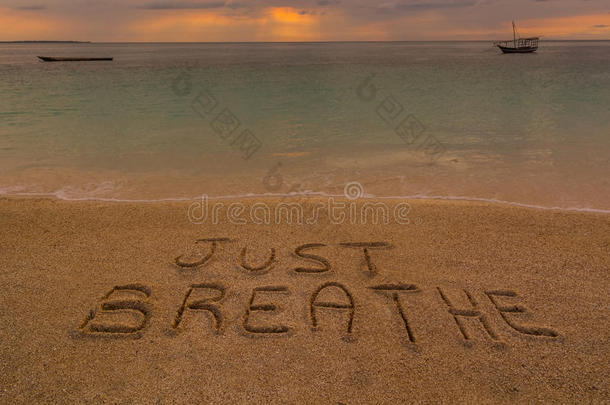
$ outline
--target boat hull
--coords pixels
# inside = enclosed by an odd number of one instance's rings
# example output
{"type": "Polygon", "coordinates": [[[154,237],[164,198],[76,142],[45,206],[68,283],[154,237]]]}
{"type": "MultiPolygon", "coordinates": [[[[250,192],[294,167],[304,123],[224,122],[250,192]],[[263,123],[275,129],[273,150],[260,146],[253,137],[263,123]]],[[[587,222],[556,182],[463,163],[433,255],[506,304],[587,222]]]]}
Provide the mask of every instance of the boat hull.
{"type": "Polygon", "coordinates": [[[84,57],[54,57],[38,56],[38,58],[45,62],[58,62],[81,61],[111,61],[114,59],[111,57],[92,57],[94,58],[88,57],[90,58],[84,57]]]}
{"type": "Polygon", "coordinates": [[[498,48],[504,53],[532,53],[534,52],[539,48],[535,47],[528,47],[516,48],[506,47],[498,45],[498,48]]]}

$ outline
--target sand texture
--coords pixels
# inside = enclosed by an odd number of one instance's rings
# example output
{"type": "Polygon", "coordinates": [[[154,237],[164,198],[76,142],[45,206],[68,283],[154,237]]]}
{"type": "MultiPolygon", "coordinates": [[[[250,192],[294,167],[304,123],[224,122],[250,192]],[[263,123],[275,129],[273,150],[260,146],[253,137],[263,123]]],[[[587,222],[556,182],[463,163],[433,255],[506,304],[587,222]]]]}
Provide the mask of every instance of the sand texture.
{"type": "Polygon", "coordinates": [[[604,214],[553,211],[464,202],[413,201],[410,224],[368,225],[330,225],[325,217],[313,225],[281,224],[277,225],[189,223],[186,203],[113,203],[4,198],[0,200],[0,342],[0,403],[220,403],[386,404],[395,403],[558,403],[609,402],[610,328],[609,316],[610,217],[604,214]]]}

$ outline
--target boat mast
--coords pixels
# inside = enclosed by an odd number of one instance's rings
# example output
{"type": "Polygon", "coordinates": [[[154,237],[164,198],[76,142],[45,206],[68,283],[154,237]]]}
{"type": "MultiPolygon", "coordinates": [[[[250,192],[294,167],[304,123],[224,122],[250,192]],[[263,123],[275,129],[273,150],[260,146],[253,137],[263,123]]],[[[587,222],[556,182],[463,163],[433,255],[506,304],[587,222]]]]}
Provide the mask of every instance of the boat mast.
{"type": "Polygon", "coordinates": [[[513,29],[514,45],[515,49],[517,47],[516,44],[516,34],[515,23],[513,19],[512,23],[513,29]]]}

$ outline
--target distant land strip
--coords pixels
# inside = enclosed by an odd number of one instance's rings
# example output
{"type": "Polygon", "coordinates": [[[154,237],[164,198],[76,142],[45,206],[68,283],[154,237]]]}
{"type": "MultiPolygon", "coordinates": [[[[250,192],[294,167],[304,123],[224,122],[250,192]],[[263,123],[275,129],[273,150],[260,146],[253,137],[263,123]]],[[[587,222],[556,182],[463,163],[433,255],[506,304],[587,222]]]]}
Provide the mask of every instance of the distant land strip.
{"type": "Polygon", "coordinates": [[[0,41],[0,43],[49,43],[91,43],[91,41],[43,41],[31,40],[29,41],[0,41]]]}

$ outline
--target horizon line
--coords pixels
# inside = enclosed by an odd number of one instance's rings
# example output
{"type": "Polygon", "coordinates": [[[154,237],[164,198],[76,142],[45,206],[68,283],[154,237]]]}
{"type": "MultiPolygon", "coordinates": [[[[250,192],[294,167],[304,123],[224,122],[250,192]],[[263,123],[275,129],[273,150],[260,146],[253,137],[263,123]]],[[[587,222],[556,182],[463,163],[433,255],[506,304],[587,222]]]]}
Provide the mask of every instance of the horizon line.
{"type": "MultiPolygon", "coordinates": [[[[498,40],[496,39],[465,39],[461,40],[451,39],[436,39],[434,40],[340,40],[318,41],[104,41],[72,40],[22,40],[0,41],[0,43],[6,44],[15,43],[53,43],[76,44],[125,44],[129,43],[138,44],[235,44],[262,44],[271,43],[280,44],[282,43],[289,44],[339,43],[392,43],[415,42],[488,42],[498,40]]],[[[556,39],[552,38],[544,39],[541,36],[541,41],[556,42],[609,42],[610,38],[606,39],[556,39]]]]}

